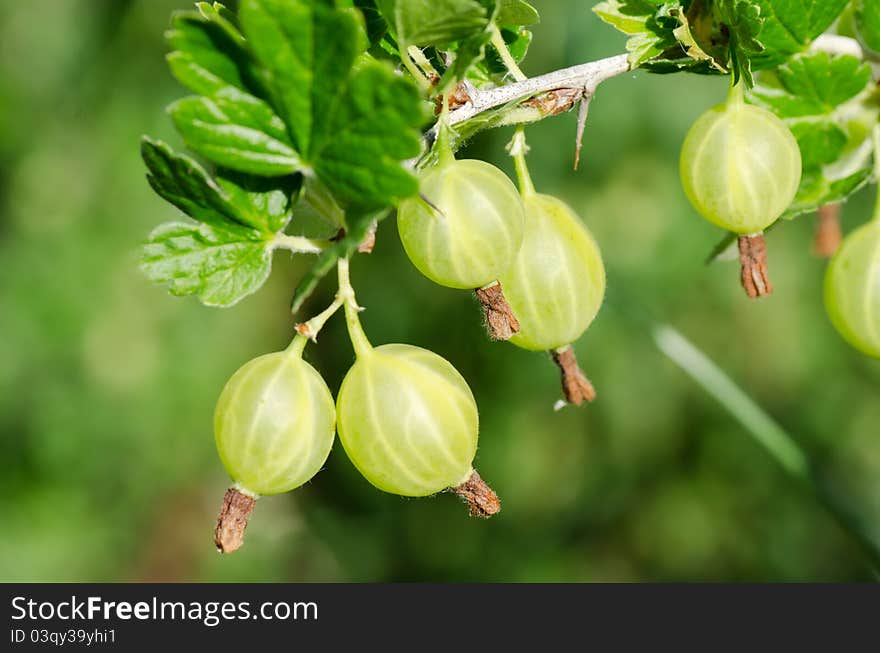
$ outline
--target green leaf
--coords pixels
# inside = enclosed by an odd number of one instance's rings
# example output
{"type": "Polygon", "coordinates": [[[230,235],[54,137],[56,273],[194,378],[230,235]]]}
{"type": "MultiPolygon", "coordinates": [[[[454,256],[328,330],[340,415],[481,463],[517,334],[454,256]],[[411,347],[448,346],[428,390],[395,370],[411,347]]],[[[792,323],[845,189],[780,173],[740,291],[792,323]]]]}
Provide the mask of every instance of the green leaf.
{"type": "Polygon", "coordinates": [[[240,221],[244,221],[247,225],[273,235],[283,230],[291,220],[291,209],[293,199],[299,190],[300,177],[291,177],[280,179],[271,179],[223,170],[218,173],[217,182],[228,200],[229,204],[236,209],[240,221]]]}
{"type": "Polygon", "coordinates": [[[851,56],[816,52],[796,55],[774,72],[766,71],[760,74],[759,83],[750,93],[749,100],[771,110],[789,125],[801,150],[803,169],[801,185],[788,217],[812,210],[821,205],[842,200],[866,183],[871,175],[872,145],[871,134],[878,117],[877,92],[872,82],[870,66],[851,56]]]}
{"type": "Polygon", "coordinates": [[[419,47],[448,45],[454,42],[468,38],[486,28],[488,21],[486,9],[476,0],[379,0],[378,5],[389,24],[393,26],[395,35],[399,44],[414,45],[419,47]]]}
{"type": "Polygon", "coordinates": [[[244,0],[241,4],[240,15],[243,28],[253,52],[266,71],[276,106],[290,129],[295,147],[307,159],[313,151],[312,139],[315,133],[320,137],[323,130],[316,129],[315,120],[326,114],[333,105],[341,101],[341,89],[361,48],[359,43],[360,27],[352,14],[338,10],[323,2],[307,2],[300,0],[244,0]]]}
{"type": "Polygon", "coordinates": [[[271,248],[266,241],[255,236],[255,232],[240,226],[219,228],[206,224],[166,223],[156,228],[151,234],[144,250],[141,268],[152,281],[167,284],[171,293],[177,295],[195,295],[207,306],[227,307],[259,289],[271,273],[271,248]]]}
{"type": "Polygon", "coordinates": [[[733,84],[738,83],[742,78],[748,88],[753,86],[751,59],[764,50],[764,45],[756,39],[762,30],[764,22],[760,7],[751,0],[719,0],[716,10],[718,20],[725,26],[728,37],[729,66],[733,75],[733,84]]]}
{"type": "Polygon", "coordinates": [[[684,9],[680,2],[659,3],[648,0],[607,0],[594,6],[593,11],[604,21],[630,37],[626,46],[628,52],[630,66],[635,68],[660,55],[678,43],[674,31],[680,24],[677,18],[669,19],[669,11],[684,15],[684,9]]]}
{"type": "Polygon", "coordinates": [[[367,33],[368,42],[372,46],[380,42],[388,32],[389,26],[379,9],[375,0],[354,0],[354,5],[360,10],[363,15],[367,33]]]}
{"type": "Polygon", "coordinates": [[[348,97],[326,118],[327,130],[335,136],[325,143],[315,164],[315,171],[335,196],[352,206],[376,209],[418,192],[418,183],[414,176],[400,165],[400,160],[417,155],[421,146],[418,133],[412,128],[422,123],[422,115],[417,91],[409,80],[395,75],[385,66],[370,63],[363,66],[349,82],[348,97]]]}
{"type": "Polygon", "coordinates": [[[142,143],[142,156],[148,168],[148,179],[156,193],[194,219],[197,223],[166,223],[154,230],[145,246],[141,267],[152,281],[169,285],[170,292],[179,295],[198,295],[203,303],[214,306],[228,306],[258,289],[269,275],[274,238],[290,221],[290,187],[278,188],[266,180],[259,180],[233,173],[216,181],[188,156],[176,154],[164,143],[145,138],[142,143]]]}
{"type": "Polygon", "coordinates": [[[495,20],[496,24],[502,27],[510,26],[517,27],[537,24],[540,20],[538,12],[534,7],[524,0],[499,0],[497,14],[495,20]]]}
{"type": "Polygon", "coordinates": [[[283,122],[263,103],[255,98],[232,87],[228,87],[213,97],[192,96],[178,101],[169,106],[168,110],[178,130],[189,147],[219,165],[243,172],[260,175],[273,176],[286,175],[303,170],[304,166],[298,154],[291,146],[283,122]]]}
{"type": "Polygon", "coordinates": [[[673,30],[673,35],[684,49],[687,56],[696,62],[704,62],[721,73],[726,73],[725,62],[716,60],[714,56],[706,52],[703,48],[696,40],[691,29],[687,16],[684,12],[678,12],[677,17],[680,23],[679,27],[673,30]]]}
{"type": "Polygon", "coordinates": [[[233,12],[220,2],[212,2],[200,1],[195,3],[196,8],[203,17],[209,20],[223,22],[236,29],[237,29],[237,18],[233,12]]]}
{"type": "Polygon", "coordinates": [[[173,74],[184,85],[202,96],[183,100],[168,107],[174,121],[189,147],[218,164],[232,169],[255,174],[285,175],[300,169],[299,157],[293,148],[284,123],[271,106],[260,97],[268,97],[260,79],[260,71],[249,57],[244,38],[233,23],[225,16],[228,12],[220,5],[212,6],[202,2],[199,12],[179,12],[172,17],[172,29],[165,35],[174,50],[167,57],[173,74]]]}
{"type": "Polygon", "coordinates": [[[880,3],[875,0],[856,0],[855,4],[856,8],[855,19],[856,30],[861,41],[869,48],[875,52],[880,52],[880,3]]]}
{"type": "MultiPolygon", "coordinates": [[[[524,28],[505,28],[499,30],[510,54],[516,62],[522,61],[526,55],[532,40],[532,32],[524,28]]],[[[497,77],[503,78],[509,71],[495,48],[491,44],[482,63],[478,65],[479,71],[475,81],[477,86],[488,81],[495,82],[497,77]]],[[[470,78],[474,78],[473,71],[470,78]]]]}
{"type": "Polygon", "coordinates": [[[791,123],[790,128],[798,143],[802,155],[803,169],[807,171],[813,171],[838,159],[842,153],[847,143],[847,134],[830,119],[806,122],[791,123]]]}
{"type": "Polygon", "coordinates": [[[853,56],[833,56],[827,53],[816,53],[811,55],[797,57],[778,69],[779,80],[788,94],[811,108],[813,113],[831,112],[839,106],[863,92],[871,79],[871,70],[869,65],[861,62],[853,56]]]}
{"type": "Polygon", "coordinates": [[[668,73],[682,70],[715,74],[730,69],[736,81],[744,77],[747,84],[751,84],[751,71],[775,67],[796,53],[804,51],[817,36],[826,30],[847,5],[847,0],[715,0],[711,2],[647,0],[607,0],[596,5],[593,10],[605,21],[631,37],[627,44],[631,66],[642,66],[653,72],[668,73]]]}
{"type": "Polygon", "coordinates": [[[438,93],[444,92],[460,81],[466,78],[473,67],[484,59],[486,47],[490,42],[498,9],[498,3],[494,0],[481,0],[481,4],[487,9],[487,22],[483,29],[460,41],[454,47],[454,57],[451,64],[443,73],[436,89],[438,93]]]}
{"type": "Polygon", "coordinates": [[[247,50],[244,38],[234,25],[219,15],[211,14],[206,18],[203,12],[176,12],[172,17],[171,28],[166,34],[166,38],[173,51],[166,57],[171,71],[183,85],[199,95],[211,95],[227,86],[232,86],[264,99],[267,95],[247,50]]]}
{"type": "Polygon", "coordinates": [[[427,118],[417,89],[409,80],[396,75],[391,68],[375,61],[357,60],[364,42],[362,27],[356,15],[323,2],[306,2],[302,0],[242,0],[240,14],[243,30],[253,51],[262,66],[276,106],[287,124],[296,150],[303,161],[302,165],[312,170],[340,203],[360,207],[383,208],[417,192],[417,180],[401,166],[401,160],[416,156],[421,149],[420,128],[427,118]]]}
{"type": "Polygon", "coordinates": [[[804,51],[816,37],[826,31],[847,6],[849,0],[751,0],[760,7],[760,15],[764,23],[760,35],[760,39],[764,47],[764,52],[754,58],[753,62],[756,69],[775,67],[792,55],[804,51]]]}
{"type": "Polygon", "coordinates": [[[141,153],[148,170],[148,181],[158,195],[194,219],[218,227],[226,227],[231,220],[245,227],[272,234],[284,228],[290,219],[290,199],[292,190],[289,184],[280,188],[270,185],[267,180],[258,180],[231,173],[215,182],[202,167],[191,158],[174,152],[168,145],[145,137],[142,142],[141,153]]]}

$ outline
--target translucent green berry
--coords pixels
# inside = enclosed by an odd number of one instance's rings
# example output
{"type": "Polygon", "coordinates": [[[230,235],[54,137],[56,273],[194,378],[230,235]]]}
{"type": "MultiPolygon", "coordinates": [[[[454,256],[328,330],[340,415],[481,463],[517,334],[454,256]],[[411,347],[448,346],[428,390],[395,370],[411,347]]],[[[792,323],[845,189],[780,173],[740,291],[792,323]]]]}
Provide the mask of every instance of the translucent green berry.
{"type": "Polygon", "coordinates": [[[447,287],[474,289],[492,283],[511,264],[522,243],[524,214],[521,201],[514,185],[502,171],[484,161],[451,159],[427,170],[421,178],[420,195],[406,200],[399,206],[397,222],[402,243],[409,258],[419,271],[434,282],[447,287]]]}
{"type": "Polygon", "coordinates": [[[784,122],[768,110],[744,103],[740,88],[734,88],[727,102],[711,109],[698,118],[686,136],[680,157],[680,174],[685,193],[697,211],[708,221],[727,230],[743,235],[759,233],[778,219],[794,200],[801,178],[801,156],[797,142],[784,122]]]}
{"type": "Polygon", "coordinates": [[[291,490],[310,480],[324,465],[332,446],[335,428],[335,407],[330,391],[320,374],[296,353],[285,351],[261,356],[246,363],[227,382],[216,405],[214,421],[216,445],[221,459],[228,473],[240,487],[259,495],[276,494],[291,490]]]}
{"type": "Polygon", "coordinates": [[[827,311],[836,329],[853,346],[869,356],[880,358],[880,222],[876,219],[848,235],[828,267],[825,280],[825,299],[827,311]]]}
{"type": "Polygon", "coordinates": [[[499,279],[506,299],[519,322],[520,330],[509,341],[525,350],[554,350],[577,340],[594,319],[603,301],[606,277],[599,247],[587,228],[567,204],[551,196],[539,194],[527,194],[524,199],[526,218],[523,244],[513,264],[499,279]]]}
{"type": "Polygon", "coordinates": [[[479,423],[476,403],[466,382],[453,366],[442,357],[422,348],[401,344],[389,344],[362,352],[342,383],[337,402],[339,436],[349,458],[366,479],[381,490],[405,496],[426,496],[464,483],[473,473],[472,464],[477,445],[479,423]]]}

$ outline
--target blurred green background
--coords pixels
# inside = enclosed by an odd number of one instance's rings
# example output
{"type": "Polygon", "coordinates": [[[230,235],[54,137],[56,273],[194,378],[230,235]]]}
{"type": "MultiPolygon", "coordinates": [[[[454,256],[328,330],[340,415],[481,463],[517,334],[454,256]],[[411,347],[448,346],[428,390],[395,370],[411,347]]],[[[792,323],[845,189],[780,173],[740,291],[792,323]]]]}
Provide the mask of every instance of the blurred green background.
{"type": "MultiPolygon", "coordinates": [[[[0,465],[0,581],[175,580],[336,581],[751,581],[864,580],[872,578],[852,540],[810,496],[795,486],[727,413],[659,352],[635,315],[672,324],[714,359],[801,442],[867,523],[880,525],[880,365],[853,352],[833,331],[820,303],[824,263],[810,255],[813,215],[785,225],[768,236],[775,293],[768,301],[749,302],[740,288],[736,264],[702,265],[721,233],[697,217],[679,188],[677,150],[692,119],[724,96],[724,79],[628,74],[604,84],[590,112],[580,172],[571,171],[575,115],[568,114],[529,128],[531,174],[540,190],[561,196],[582,215],[602,246],[608,271],[608,302],[576,349],[600,395],[593,406],[552,412],[559,391],[556,371],[546,356],[487,341],[474,300],[468,294],[435,286],[419,275],[402,254],[392,219],[382,224],[375,252],[352,263],[365,326],[374,343],[401,341],[428,347],[448,358],[469,379],[481,410],[481,440],[476,465],[505,501],[502,513],[488,522],[475,521],[452,495],[411,501],[379,492],[358,476],[338,445],[317,479],[296,492],[259,501],[243,550],[223,558],[212,547],[211,530],[228,480],[213,450],[212,404],[229,375],[247,359],[286,346],[294,323],[287,304],[304,262],[277,253],[273,278],[260,292],[228,310],[209,309],[148,284],[138,271],[139,245],[153,226],[177,216],[148,187],[138,152],[139,135],[148,133],[180,146],[163,106],[183,93],[165,69],[163,35],[171,10],[189,6],[181,0],[35,0],[0,3],[0,465]]],[[[624,41],[591,14],[588,2],[536,2],[543,15],[524,72],[534,74],[620,52],[624,41]]],[[[353,356],[341,320],[334,320],[307,354],[335,391],[353,356]]],[[[487,158],[513,173],[504,151],[509,129],[476,137],[468,154],[487,158]]],[[[845,206],[846,231],[869,217],[872,190],[845,206]]],[[[328,303],[335,289],[330,280],[306,310],[313,313],[328,303]]]]}

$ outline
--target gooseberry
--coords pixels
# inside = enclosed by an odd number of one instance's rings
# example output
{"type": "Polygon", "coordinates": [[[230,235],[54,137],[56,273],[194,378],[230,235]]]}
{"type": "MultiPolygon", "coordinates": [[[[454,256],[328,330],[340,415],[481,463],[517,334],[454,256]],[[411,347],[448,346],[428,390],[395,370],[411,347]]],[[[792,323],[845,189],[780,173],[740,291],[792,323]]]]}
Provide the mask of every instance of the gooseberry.
{"type": "Polygon", "coordinates": [[[732,89],[727,101],[709,110],[699,117],[688,132],[681,151],[680,174],[685,193],[696,210],[708,221],[722,228],[738,234],[757,234],[775,222],[791,204],[799,187],[801,176],[801,156],[797,142],[784,122],[768,110],[744,103],[741,87],[737,85],[732,89]]]}
{"type": "Polygon", "coordinates": [[[345,376],[337,398],[338,432],[345,451],[355,466],[369,482],[384,491],[406,496],[426,496],[464,483],[473,473],[472,462],[477,448],[478,430],[478,410],[469,386],[455,368],[444,358],[423,348],[402,344],[388,344],[360,352],[355,363],[345,376]]]}
{"type": "Polygon", "coordinates": [[[479,288],[496,281],[511,263],[522,243],[524,215],[521,201],[514,185],[504,173],[490,164],[477,160],[456,160],[450,157],[424,172],[420,182],[420,195],[401,202],[397,220],[401,241],[410,260],[421,273],[438,284],[452,288],[469,289],[479,288]]]}
{"type": "Polygon", "coordinates": [[[529,193],[523,197],[526,218],[523,244],[512,265],[500,278],[508,302],[519,322],[520,331],[509,339],[511,343],[528,350],[549,350],[558,348],[577,340],[595,318],[604,297],[606,277],[599,247],[589,231],[570,207],[559,199],[548,195],[529,193]]]}
{"type": "Polygon", "coordinates": [[[875,219],[847,236],[828,267],[825,280],[825,301],[827,311],[834,326],[846,341],[867,355],[880,358],[880,220],[875,219]]]}
{"type": "Polygon", "coordinates": [[[320,374],[295,351],[284,351],[261,356],[250,361],[233,374],[222,391],[216,406],[214,421],[216,446],[224,466],[240,490],[255,495],[277,494],[291,490],[310,480],[325,463],[333,444],[335,425],[335,407],[331,393],[320,374]]]}

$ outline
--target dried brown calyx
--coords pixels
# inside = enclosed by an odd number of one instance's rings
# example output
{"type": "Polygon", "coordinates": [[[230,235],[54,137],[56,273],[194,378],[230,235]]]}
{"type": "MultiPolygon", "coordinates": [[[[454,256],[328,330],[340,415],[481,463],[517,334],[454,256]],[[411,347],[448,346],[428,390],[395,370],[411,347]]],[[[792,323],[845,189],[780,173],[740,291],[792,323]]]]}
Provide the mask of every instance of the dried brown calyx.
{"type": "Polygon", "coordinates": [[[233,487],[226,491],[215,529],[214,538],[215,543],[220,553],[230,553],[238,549],[243,544],[244,536],[250,515],[253,511],[256,499],[241,492],[233,487]]]}
{"type": "Polygon", "coordinates": [[[501,507],[500,501],[497,495],[483,480],[475,469],[467,481],[450,489],[468,504],[470,516],[488,518],[500,511],[501,507]]]}
{"type": "Polygon", "coordinates": [[[595,400],[596,396],[595,388],[580,368],[573,348],[570,345],[551,351],[551,356],[560,370],[563,395],[567,403],[578,406],[586,402],[591,402],[595,400]]]}
{"type": "Polygon", "coordinates": [[[773,292],[773,286],[769,278],[767,259],[766,242],[763,234],[740,236],[738,242],[741,266],[741,282],[748,296],[753,299],[768,296],[773,292]]]}
{"type": "Polygon", "coordinates": [[[483,308],[489,335],[492,340],[506,340],[520,331],[520,324],[506,300],[500,283],[496,281],[482,288],[475,289],[474,293],[483,308]]]}
{"type": "MultiPolygon", "coordinates": [[[[459,82],[451,93],[447,95],[449,111],[453,111],[464,106],[472,101],[469,91],[468,83],[463,82],[459,82]]],[[[435,115],[441,115],[443,104],[443,96],[441,95],[435,98],[435,115]]],[[[435,85],[439,81],[440,77],[433,77],[431,81],[435,85]]]]}
{"type": "Polygon", "coordinates": [[[829,258],[835,254],[841,243],[842,235],[840,222],[841,204],[830,204],[819,207],[817,214],[817,223],[814,238],[814,251],[817,256],[824,258],[829,258]]]}
{"type": "Polygon", "coordinates": [[[576,101],[583,97],[584,93],[584,88],[560,88],[543,93],[530,98],[522,102],[522,106],[534,108],[538,110],[542,115],[547,116],[557,115],[571,109],[576,101]]]}

